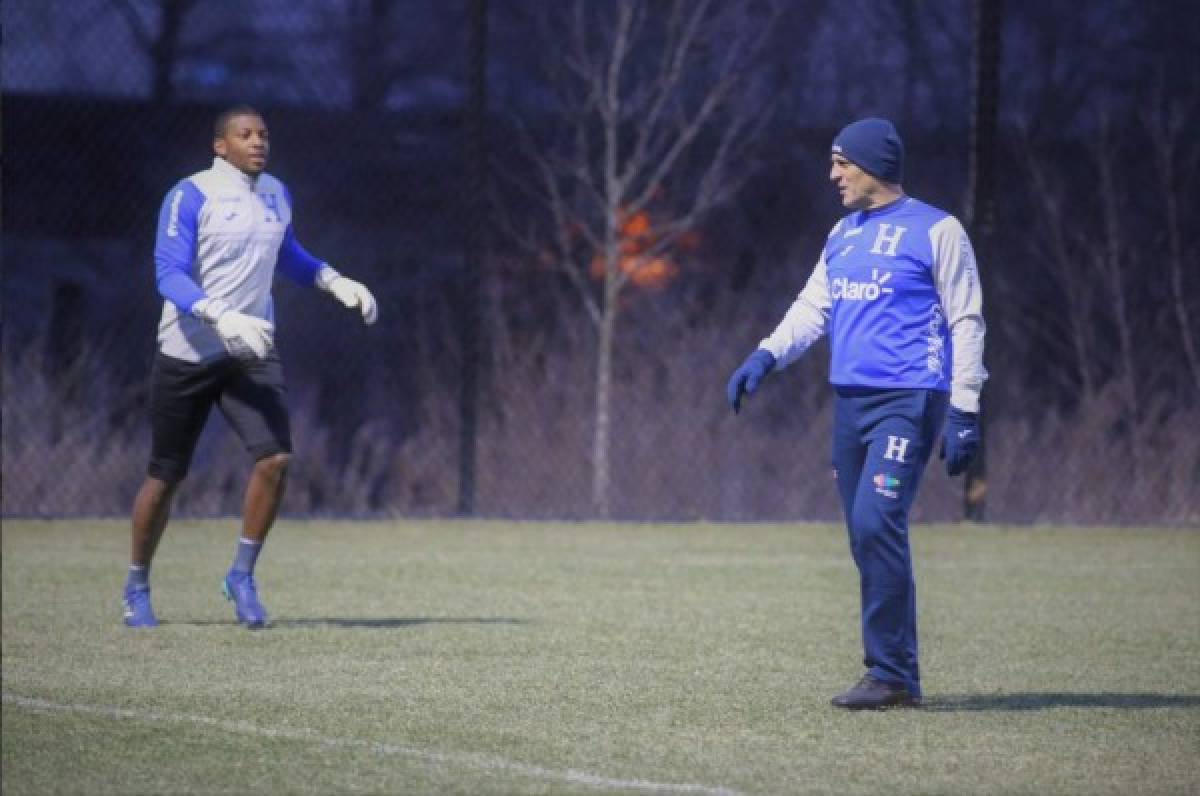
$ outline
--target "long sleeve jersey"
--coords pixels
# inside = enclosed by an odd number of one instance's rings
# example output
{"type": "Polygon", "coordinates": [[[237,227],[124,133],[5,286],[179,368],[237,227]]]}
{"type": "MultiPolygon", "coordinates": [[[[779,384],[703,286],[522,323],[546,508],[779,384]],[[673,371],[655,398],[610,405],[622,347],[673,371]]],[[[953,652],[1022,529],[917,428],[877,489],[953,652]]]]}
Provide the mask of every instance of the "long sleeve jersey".
{"type": "Polygon", "coordinates": [[[191,313],[197,302],[205,298],[222,299],[233,310],[274,322],[271,289],[276,268],[299,284],[312,285],[323,264],[299,245],[292,228],[291,198],[284,184],[270,174],[247,175],[218,156],[211,167],[179,182],[167,194],[160,212],[155,250],[157,287],[165,300],[158,332],[159,351],[168,356],[191,362],[204,362],[227,354],[214,329],[191,313]]]}
{"type": "Polygon", "coordinates": [[[893,388],[921,388],[951,392],[950,403],[962,411],[978,412],[980,393],[987,374],[982,362],[985,325],[982,313],[982,295],[972,246],[959,220],[943,211],[912,198],[906,196],[881,208],[851,213],[834,226],[808,282],[773,333],[758,346],[773,354],[781,368],[794,361],[827,332],[831,343],[830,382],[835,385],[893,388]]]}

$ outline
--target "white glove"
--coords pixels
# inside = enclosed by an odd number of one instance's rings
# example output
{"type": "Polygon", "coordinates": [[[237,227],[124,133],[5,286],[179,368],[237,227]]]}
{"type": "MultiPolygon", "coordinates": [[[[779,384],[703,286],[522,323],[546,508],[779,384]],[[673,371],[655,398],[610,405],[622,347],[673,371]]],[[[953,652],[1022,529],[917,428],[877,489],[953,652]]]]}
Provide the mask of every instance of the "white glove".
{"type": "Polygon", "coordinates": [[[364,322],[368,325],[374,324],[378,316],[377,304],[372,294],[363,284],[340,275],[334,268],[325,265],[318,274],[316,281],[317,286],[326,291],[346,307],[352,309],[357,307],[361,312],[364,322]]]}
{"type": "Polygon", "coordinates": [[[273,347],[273,324],[263,319],[232,310],[223,300],[210,298],[198,301],[193,307],[193,314],[213,327],[228,352],[237,359],[244,360],[265,359],[273,347]]]}

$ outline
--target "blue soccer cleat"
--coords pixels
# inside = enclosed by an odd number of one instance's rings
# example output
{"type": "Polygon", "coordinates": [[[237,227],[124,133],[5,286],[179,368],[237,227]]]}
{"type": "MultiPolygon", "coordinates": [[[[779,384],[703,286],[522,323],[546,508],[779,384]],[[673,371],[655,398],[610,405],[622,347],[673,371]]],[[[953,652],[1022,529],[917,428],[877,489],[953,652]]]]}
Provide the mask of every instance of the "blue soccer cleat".
{"type": "Polygon", "coordinates": [[[126,587],[123,596],[124,622],[127,627],[157,627],[159,623],[152,608],[149,588],[132,588],[126,587]]]}
{"type": "Polygon", "coordinates": [[[266,612],[258,598],[254,576],[249,573],[234,570],[230,570],[224,579],[223,590],[226,598],[234,602],[237,621],[251,628],[257,628],[265,626],[267,622],[266,612]]]}

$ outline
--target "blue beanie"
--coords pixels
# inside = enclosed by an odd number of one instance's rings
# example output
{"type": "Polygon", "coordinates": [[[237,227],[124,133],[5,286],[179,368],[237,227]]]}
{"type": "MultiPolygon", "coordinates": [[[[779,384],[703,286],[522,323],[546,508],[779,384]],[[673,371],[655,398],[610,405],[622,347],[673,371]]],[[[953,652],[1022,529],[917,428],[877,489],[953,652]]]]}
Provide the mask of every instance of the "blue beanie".
{"type": "Polygon", "coordinates": [[[866,118],[849,124],[838,133],[833,142],[832,151],[841,155],[876,177],[891,183],[902,183],[904,152],[903,144],[897,131],[889,120],[878,118],[866,118]]]}

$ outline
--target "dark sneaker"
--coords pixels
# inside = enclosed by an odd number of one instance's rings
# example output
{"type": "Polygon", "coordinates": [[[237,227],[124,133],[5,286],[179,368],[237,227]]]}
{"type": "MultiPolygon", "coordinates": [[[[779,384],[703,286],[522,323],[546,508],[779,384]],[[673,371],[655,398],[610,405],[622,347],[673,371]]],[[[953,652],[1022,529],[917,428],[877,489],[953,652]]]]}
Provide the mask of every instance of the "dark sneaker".
{"type": "Polygon", "coordinates": [[[918,707],[921,699],[912,697],[904,687],[885,683],[867,674],[852,688],[832,699],[832,705],[851,710],[876,710],[894,707],[918,707]]]}
{"type": "Polygon", "coordinates": [[[159,623],[152,609],[149,588],[133,589],[126,586],[123,596],[124,624],[129,627],[157,627],[159,623]]]}
{"type": "Polygon", "coordinates": [[[259,600],[253,575],[248,573],[231,570],[224,579],[223,590],[226,598],[234,602],[237,621],[251,628],[259,628],[265,626],[267,622],[266,612],[259,600]]]}

